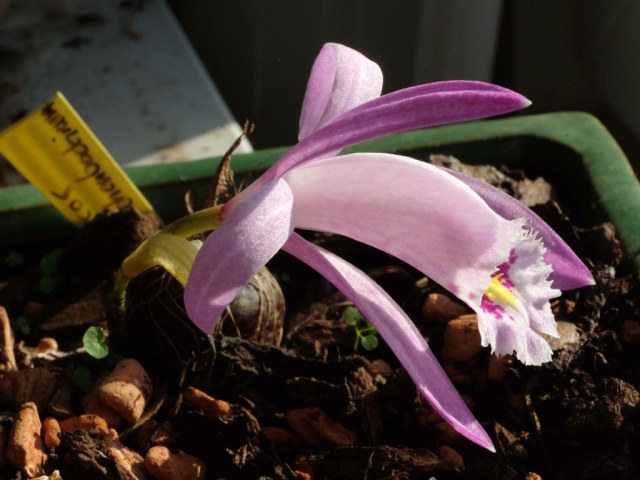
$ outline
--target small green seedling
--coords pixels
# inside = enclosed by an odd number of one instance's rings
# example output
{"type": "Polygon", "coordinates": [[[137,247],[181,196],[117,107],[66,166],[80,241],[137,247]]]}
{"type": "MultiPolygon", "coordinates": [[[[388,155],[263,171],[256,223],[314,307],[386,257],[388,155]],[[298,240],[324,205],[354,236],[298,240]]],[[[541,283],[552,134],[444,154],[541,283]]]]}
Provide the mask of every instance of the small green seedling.
{"type": "Polygon", "coordinates": [[[88,354],[97,359],[102,359],[108,356],[109,352],[109,348],[105,341],[105,335],[104,328],[93,326],[88,328],[83,336],[83,345],[88,354]]]}
{"type": "Polygon", "coordinates": [[[343,311],[342,318],[346,323],[354,328],[356,335],[356,340],[353,349],[357,351],[359,345],[361,345],[365,350],[370,351],[378,347],[379,343],[377,336],[377,331],[371,323],[367,322],[357,308],[350,306],[343,311]],[[364,327],[360,325],[364,323],[364,327]]]}

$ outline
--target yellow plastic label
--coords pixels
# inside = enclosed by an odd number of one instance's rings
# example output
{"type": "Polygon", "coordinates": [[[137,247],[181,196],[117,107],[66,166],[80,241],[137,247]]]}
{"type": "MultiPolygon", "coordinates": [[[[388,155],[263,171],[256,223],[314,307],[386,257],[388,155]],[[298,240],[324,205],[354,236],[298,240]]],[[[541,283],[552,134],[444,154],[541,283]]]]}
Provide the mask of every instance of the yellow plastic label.
{"type": "Polygon", "coordinates": [[[28,181],[38,188],[67,219],[78,225],[86,223],[102,212],[134,207],[144,212],[152,212],[152,207],[61,93],[57,92],[51,100],[0,134],[0,151],[28,181]]]}

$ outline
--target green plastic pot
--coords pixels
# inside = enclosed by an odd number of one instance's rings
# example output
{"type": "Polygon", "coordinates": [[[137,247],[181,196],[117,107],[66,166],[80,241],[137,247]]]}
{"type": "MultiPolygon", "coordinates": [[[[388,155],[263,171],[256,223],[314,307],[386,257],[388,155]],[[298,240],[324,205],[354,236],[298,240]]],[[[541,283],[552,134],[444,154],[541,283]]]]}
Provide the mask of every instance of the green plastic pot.
{"type": "MultiPolygon", "coordinates": [[[[567,112],[489,120],[434,128],[394,135],[352,147],[348,151],[379,151],[426,158],[429,153],[453,154],[465,163],[502,165],[523,169],[531,176],[542,175],[554,184],[560,201],[581,225],[589,226],[607,220],[613,223],[627,253],[640,271],[640,186],[624,154],[604,126],[593,116],[583,113],[567,112]]],[[[202,199],[220,159],[216,157],[187,163],[134,167],[125,169],[153,205],[160,217],[167,222],[185,214],[184,196],[187,189],[202,199]]],[[[44,197],[31,184],[0,188],[0,246],[66,235],[75,228],[50,206],[44,197]]],[[[278,159],[288,149],[277,148],[234,156],[233,167],[236,173],[259,173],[278,159]]]]}

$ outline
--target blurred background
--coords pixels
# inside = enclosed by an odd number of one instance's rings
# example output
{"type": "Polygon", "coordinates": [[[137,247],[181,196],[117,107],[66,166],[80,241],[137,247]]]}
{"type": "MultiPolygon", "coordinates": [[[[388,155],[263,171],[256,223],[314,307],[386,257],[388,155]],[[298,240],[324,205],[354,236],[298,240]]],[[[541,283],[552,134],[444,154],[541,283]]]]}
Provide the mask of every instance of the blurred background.
{"type": "Polygon", "coordinates": [[[405,0],[399,3],[381,0],[266,1],[154,0],[116,0],[97,2],[77,0],[4,1],[0,30],[0,129],[5,127],[46,100],[57,89],[63,91],[122,164],[182,160],[222,153],[240,131],[239,126],[245,119],[257,124],[251,143],[255,149],[295,143],[299,112],[310,67],[323,42],[333,41],[353,47],[380,64],[385,76],[385,92],[424,82],[449,79],[476,79],[498,83],[528,96],[534,103],[525,113],[577,110],[594,113],[612,132],[638,171],[640,155],[640,17],[640,2],[629,0],[604,2],[596,0],[405,0]]]}

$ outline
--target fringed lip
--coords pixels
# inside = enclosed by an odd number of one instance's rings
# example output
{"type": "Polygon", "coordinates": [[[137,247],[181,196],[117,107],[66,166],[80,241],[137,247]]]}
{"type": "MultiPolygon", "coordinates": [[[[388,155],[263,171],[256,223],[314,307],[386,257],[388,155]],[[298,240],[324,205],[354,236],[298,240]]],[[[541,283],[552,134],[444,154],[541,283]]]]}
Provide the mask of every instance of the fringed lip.
{"type": "Polygon", "coordinates": [[[525,227],[523,219],[512,220],[513,228],[519,230],[519,234],[505,255],[505,259],[488,277],[488,288],[483,292],[479,303],[475,302],[471,304],[478,314],[479,328],[483,346],[490,346],[493,352],[499,355],[514,354],[525,364],[538,365],[551,360],[552,350],[540,334],[557,336],[556,323],[550,307],[549,300],[560,295],[560,290],[553,288],[549,277],[553,268],[546,263],[544,255],[546,250],[540,238],[525,227]]]}

